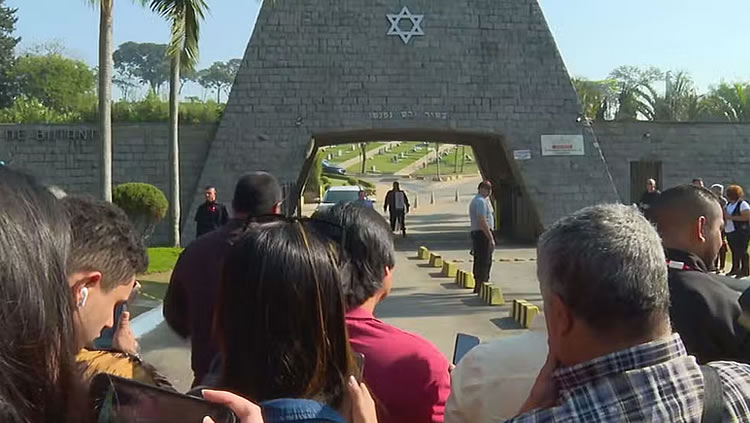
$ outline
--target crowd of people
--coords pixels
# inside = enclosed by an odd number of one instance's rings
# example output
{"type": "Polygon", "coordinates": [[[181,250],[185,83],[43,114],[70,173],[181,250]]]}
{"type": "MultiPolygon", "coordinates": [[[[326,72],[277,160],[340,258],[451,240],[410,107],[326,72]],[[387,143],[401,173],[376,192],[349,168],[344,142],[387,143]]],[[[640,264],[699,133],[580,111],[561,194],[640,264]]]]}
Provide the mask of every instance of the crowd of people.
{"type": "MultiPolygon", "coordinates": [[[[408,201],[395,194],[389,204],[397,210],[391,225],[372,208],[356,203],[340,204],[303,219],[281,215],[282,190],[273,175],[255,171],[238,180],[226,225],[214,189],[207,190],[207,212],[220,223],[190,243],[178,260],[164,302],[164,319],[178,335],[191,339],[193,386],[189,394],[231,407],[243,423],[319,422],[364,423],[556,422],[750,421],[750,338],[748,331],[750,292],[741,296],[734,279],[714,273],[714,264],[723,244],[722,233],[744,232],[742,189],[728,188],[726,209],[717,195],[698,185],[677,186],[655,195],[643,211],[619,204],[588,207],[551,225],[538,240],[537,273],[545,311],[532,332],[477,346],[454,367],[430,341],[377,319],[377,306],[393,289],[396,261],[392,231],[408,201]]],[[[0,197],[14,199],[0,207],[0,375],[0,420],[9,422],[98,421],[87,394],[87,383],[93,375],[104,371],[169,389],[169,382],[140,359],[126,310],[115,320],[116,312],[138,289],[137,275],[147,268],[146,250],[122,211],[109,203],[78,197],[57,198],[32,178],[0,167],[0,197]],[[125,367],[107,362],[93,346],[104,328],[112,328],[112,349],[125,367]]],[[[484,255],[492,246],[491,184],[483,182],[471,207],[475,254],[484,255]]],[[[737,275],[747,268],[739,254],[737,275]]]]}

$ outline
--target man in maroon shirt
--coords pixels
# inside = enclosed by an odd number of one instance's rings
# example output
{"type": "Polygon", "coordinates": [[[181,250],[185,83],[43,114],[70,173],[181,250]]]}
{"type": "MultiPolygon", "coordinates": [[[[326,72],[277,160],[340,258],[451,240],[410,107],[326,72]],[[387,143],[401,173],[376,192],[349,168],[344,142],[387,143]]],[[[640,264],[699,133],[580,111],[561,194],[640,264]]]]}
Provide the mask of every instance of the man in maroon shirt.
{"type": "Polygon", "coordinates": [[[443,422],[445,405],[450,392],[450,363],[434,345],[422,337],[399,329],[374,318],[376,305],[388,295],[392,287],[395,256],[392,234],[386,221],[373,209],[351,203],[337,205],[314,216],[341,225],[343,229],[343,247],[346,257],[342,271],[342,278],[348,309],[346,318],[352,350],[365,355],[364,378],[378,404],[378,422],[383,423],[424,423],[443,422]]]}
{"type": "Polygon", "coordinates": [[[230,246],[230,241],[245,225],[247,219],[256,216],[281,213],[282,191],[276,178],[266,172],[254,172],[240,178],[236,186],[232,203],[233,217],[228,224],[193,241],[180,256],[174,269],[164,301],[163,311],[166,322],[178,335],[191,340],[191,363],[195,378],[193,386],[201,383],[218,351],[218,347],[212,335],[214,308],[216,303],[221,279],[223,262],[230,246]]]}

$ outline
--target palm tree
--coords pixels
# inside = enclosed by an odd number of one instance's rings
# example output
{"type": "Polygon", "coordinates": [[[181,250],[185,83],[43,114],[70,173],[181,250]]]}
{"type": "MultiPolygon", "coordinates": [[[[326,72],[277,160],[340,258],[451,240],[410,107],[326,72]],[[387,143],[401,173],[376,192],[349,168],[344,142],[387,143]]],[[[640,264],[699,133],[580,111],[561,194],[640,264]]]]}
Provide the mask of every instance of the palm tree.
{"type": "Polygon", "coordinates": [[[685,121],[690,119],[690,115],[700,111],[700,98],[697,94],[692,79],[688,73],[680,71],[673,76],[671,72],[667,72],[665,79],[666,86],[664,96],[658,93],[651,83],[644,83],[639,93],[639,98],[638,113],[647,120],[656,121],[685,121]]]}
{"type": "Polygon", "coordinates": [[[715,109],[716,114],[725,120],[736,122],[750,122],[750,84],[746,84],[737,82],[730,84],[722,82],[718,87],[712,87],[709,97],[709,101],[715,109]]]}
{"type": "MultiPolygon", "coordinates": [[[[199,54],[199,44],[200,24],[208,10],[205,0],[150,0],[150,6],[152,10],[168,20],[171,25],[171,39],[168,50],[168,55],[171,61],[170,66],[170,115],[169,134],[170,152],[169,156],[171,185],[170,194],[170,201],[171,209],[170,218],[173,246],[180,246],[180,189],[179,166],[179,95],[181,82],[180,75],[182,70],[187,71],[194,70],[199,54]]],[[[149,0],[142,0],[144,3],[149,0]]]]}
{"type": "Polygon", "coordinates": [[[617,100],[618,107],[615,117],[616,120],[636,120],[641,116],[643,111],[648,109],[648,106],[644,103],[644,99],[649,95],[647,86],[656,81],[663,79],[663,74],[658,68],[652,67],[647,69],[643,69],[632,66],[620,66],[611,72],[609,78],[616,80],[619,86],[617,100]]]}
{"type": "Polygon", "coordinates": [[[84,0],[93,7],[99,6],[100,12],[99,51],[99,78],[98,95],[99,129],[102,142],[101,155],[101,166],[100,181],[102,192],[102,198],[106,201],[112,202],[112,121],[111,117],[112,97],[113,53],[113,0],[84,0]]]}
{"type": "Polygon", "coordinates": [[[582,78],[572,78],[571,81],[578,96],[581,106],[583,115],[589,119],[602,120],[612,120],[615,111],[614,107],[617,100],[617,81],[611,79],[599,81],[589,80],[582,78]]]}

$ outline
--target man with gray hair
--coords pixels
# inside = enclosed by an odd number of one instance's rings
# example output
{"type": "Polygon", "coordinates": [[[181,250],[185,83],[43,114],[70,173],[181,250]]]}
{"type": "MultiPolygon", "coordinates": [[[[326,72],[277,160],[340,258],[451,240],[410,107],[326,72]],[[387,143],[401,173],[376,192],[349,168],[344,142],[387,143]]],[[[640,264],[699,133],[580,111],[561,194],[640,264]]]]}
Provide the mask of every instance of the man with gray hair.
{"type": "Polygon", "coordinates": [[[548,358],[518,416],[510,420],[516,422],[584,421],[589,422],[745,421],[750,415],[750,366],[732,362],[719,362],[702,367],[687,353],[678,334],[672,333],[669,316],[670,301],[665,257],[658,234],[648,221],[634,208],[621,205],[601,205],[584,209],[553,224],[541,237],[538,244],[538,277],[543,298],[549,349],[548,358]]]}

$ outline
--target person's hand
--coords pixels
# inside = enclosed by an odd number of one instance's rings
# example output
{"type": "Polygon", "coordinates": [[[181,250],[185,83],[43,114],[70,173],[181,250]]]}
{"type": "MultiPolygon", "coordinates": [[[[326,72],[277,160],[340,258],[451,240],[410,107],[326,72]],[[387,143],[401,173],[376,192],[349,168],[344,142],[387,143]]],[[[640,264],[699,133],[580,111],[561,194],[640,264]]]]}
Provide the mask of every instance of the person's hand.
{"type": "Polygon", "coordinates": [[[492,248],[495,248],[496,244],[494,237],[495,236],[489,236],[489,243],[492,248]]]}
{"type": "Polygon", "coordinates": [[[540,408],[548,408],[555,405],[559,396],[559,392],[557,387],[553,378],[554,371],[559,367],[559,362],[550,352],[545,363],[538,376],[532,388],[528,398],[519,411],[519,415],[540,408]]]}
{"type": "MultiPolygon", "coordinates": [[[[240,423],[263,423],[261,408],[257,405],[244,398],[229,392],[223,391],[207,390],[203,390],[202,393],[204,399],[210,402],[224,405],[230,408],[239,419],[240,423]]],[[[215,423],[209,416],[205,416],[202,423],[215,423]]]]}
{"type": "Polygon", "coordinates": [[[118,351],[137,356],[138,354],[139,346],[134,334],[130,325],[130,314],[128,311],[124,311],[121,315],[114,334],[113,337],[112,348],[118,351]]]}
{"type": "Polygon", "coordinates": [[[377,416],[375,403],[368,389],[364,383],[360,383],[351,375],[348,382],[348,390],[352,405],[352,423],[377,423],[377,416]]]}

